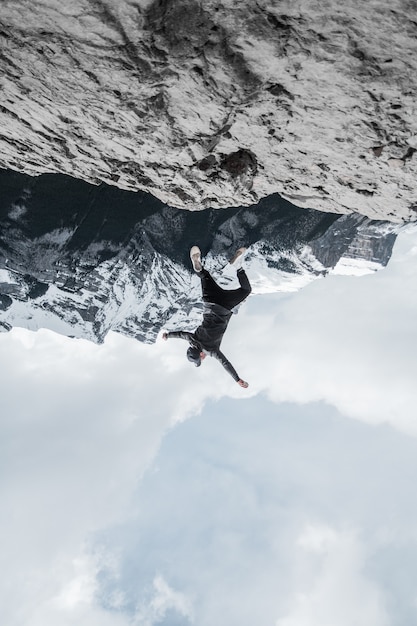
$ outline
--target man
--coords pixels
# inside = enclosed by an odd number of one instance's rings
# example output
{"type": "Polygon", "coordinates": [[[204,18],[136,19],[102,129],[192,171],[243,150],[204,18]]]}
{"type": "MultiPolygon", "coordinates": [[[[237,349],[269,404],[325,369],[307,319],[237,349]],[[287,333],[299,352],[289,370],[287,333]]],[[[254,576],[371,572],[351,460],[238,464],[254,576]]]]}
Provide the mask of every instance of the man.
{"type": "Polygon", "coordinates": [[[240,285],[240,289],[226,290],[221,288],[214,280],[207,270],[203,268],[201,261],[201,252],[197,246],[192,246],[190,255],[194,270],[201,279],[203,303],[203,322],[194,333],[182,331],[165,332],[162,336],[164,340],[171,338],[179,338],[187,340],[190,345],[187,351],[187,359],[199,367],[208,354],[217,359],[240,386],[244,388],[248,388],[248,383],[241,379],[233,367],[220,350],[220,345],[235,307],[245,300],[252,290],[246,274],[241,265],[244,253],[246,252],[246,248],[240,248],[230,262],[237,270],[237,275],[240,285]]]}

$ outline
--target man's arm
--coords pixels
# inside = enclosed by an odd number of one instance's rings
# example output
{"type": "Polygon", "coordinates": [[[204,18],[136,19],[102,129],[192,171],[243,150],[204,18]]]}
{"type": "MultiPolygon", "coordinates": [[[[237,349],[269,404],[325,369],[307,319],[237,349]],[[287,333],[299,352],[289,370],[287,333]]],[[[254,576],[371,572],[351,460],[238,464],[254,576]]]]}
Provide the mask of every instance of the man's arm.
{"type": "Polygon", "coordinates": [[[210,354],[219,361],[225,369],[242,388],[247,388],[249,384],[241,379],[232,365],[224,355],[221,351],[217,351],[210,354]]]}
{"type": "Polygon", "coordinates": [[[188,341],[193,338],[193,334],[189,332],[183,331],[172,331],[170,332],[164,332],[162,336],[163,339],[166,340],[169,338],[179,338],[184,339],[188,341]]]}

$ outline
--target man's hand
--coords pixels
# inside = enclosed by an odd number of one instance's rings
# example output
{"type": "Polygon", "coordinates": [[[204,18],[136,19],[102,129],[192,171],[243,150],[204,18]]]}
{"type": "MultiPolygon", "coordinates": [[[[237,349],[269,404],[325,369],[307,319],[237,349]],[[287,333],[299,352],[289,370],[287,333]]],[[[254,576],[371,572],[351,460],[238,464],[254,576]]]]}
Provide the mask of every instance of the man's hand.
{"type": "Polygon", "coordinates": [[[249,386],[247,382],[242,380],[243,379],[240,379],[237,381],[240,386],[244,388],[248,388],[248,386],[249,386]]]}
{"type": "Polygon", "coordinates": [[[162,339],[166,341],[168,338],[168,333],[166,332],[165,331],[162,335],[162,339]]]}

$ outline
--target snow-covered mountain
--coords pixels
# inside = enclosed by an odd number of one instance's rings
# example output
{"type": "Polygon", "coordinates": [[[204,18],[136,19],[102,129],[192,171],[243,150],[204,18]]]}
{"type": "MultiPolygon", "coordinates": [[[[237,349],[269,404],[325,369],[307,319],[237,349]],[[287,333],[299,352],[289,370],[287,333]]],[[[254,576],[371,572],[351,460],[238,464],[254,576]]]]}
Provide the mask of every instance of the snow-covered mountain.
{"type": "Polygon", "coordinates": [[[198,322],[201,310],[199,280],[191,271],[188,252],[191,245],[198,242],[205,256],[206,267],[214,272],[223,283],[231,286],[235,277],[226,261],[238,246],[247,245],[246,267],[256,294],[278,291],[293,291],[331,271],[368,272],[384,266],[389,260],[397,229],[392,223],[372,221],[360,215],[341,215],[296,208],[275,194],[255,206],[198,212],[173,209],[147,194],[122,191],[104,184],[98,187],[61,175],[43,175],[36,178],[0,169],[0,227],[0,325],[4,331],[16,325],[35,330],[44,327],[69,336],[84,337],[100,343],[110,329],[146,342],[153,342],[161,328],[193,328],[198,322]]]}

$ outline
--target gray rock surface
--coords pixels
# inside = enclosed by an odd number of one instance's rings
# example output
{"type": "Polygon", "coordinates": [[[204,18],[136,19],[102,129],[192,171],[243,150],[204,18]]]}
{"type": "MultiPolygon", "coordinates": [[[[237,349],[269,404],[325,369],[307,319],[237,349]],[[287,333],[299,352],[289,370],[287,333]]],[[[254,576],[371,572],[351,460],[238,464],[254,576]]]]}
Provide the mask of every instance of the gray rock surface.
{"type": "Polygon", "coordinates": [[[415,219],[417,143],[417,12],[414,0],[355,0],[314,2],[303,0],[103,0],[2,0],[0,8],[0,166],[30,173],[61,172],[95,183],[103,181],[125,189],[149,191],[171,206],[189,209],[249,205],[276,191],[299,206],[343,213],[357,211],[369,217],[397,221],[415,219]]]}

